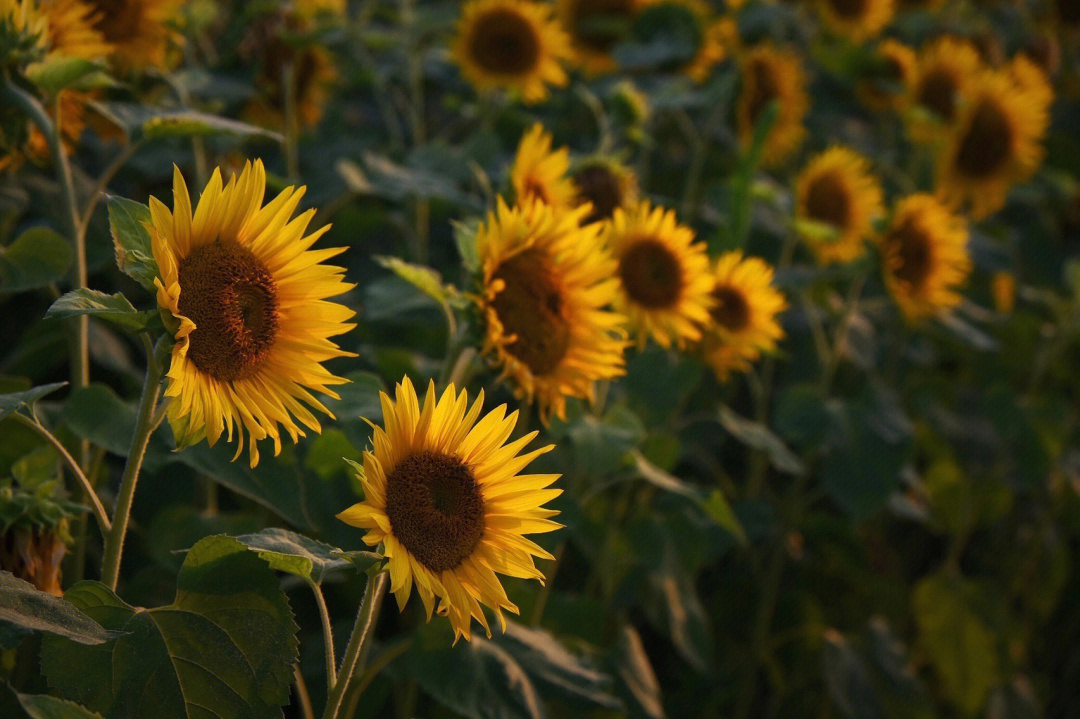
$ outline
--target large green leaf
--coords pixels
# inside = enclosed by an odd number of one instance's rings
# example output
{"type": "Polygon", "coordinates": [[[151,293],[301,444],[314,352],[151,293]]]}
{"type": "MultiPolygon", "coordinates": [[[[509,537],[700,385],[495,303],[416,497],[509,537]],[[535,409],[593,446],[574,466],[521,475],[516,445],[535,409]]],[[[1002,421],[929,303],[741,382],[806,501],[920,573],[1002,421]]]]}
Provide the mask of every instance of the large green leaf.
{"type": "Polygon", "coordinates": [[[146,205],[120,197],[113,196],[108,199],[108,213],[117,264],[120,270],[131,277],[146,289],[151,291],[155,290],[154,280],[159,271],[152,252],[151,239],[144,223],[149,223],[151,219],[149,209],[146,205]]]}
{"type": "Polygon", "coordinates": [[[44,316],[48,319],[63,319],[83,315],[87,315],[119,325],[133,331],[144,331],[156,315],[156,312],[137,310],[122,293],[109,294],[86,288],[81,288],[69,292],[57,299],[50,307],[44,316]]]}
{"type": "Polygon", "coordinates": [[[71,702],[47,695],[32,695],[18,693],[8,685],[2,684],[0,688],[0,715],[8,719],[101,719],[100,715],[71,702]]]}
{"type": "Polygon", "coordinates": [[[27,78],[36,85],[50,93],[54,94],[65,88],[81,84],[91,76],[99,75],[107,67],[106,63],[93,61],[84,58],[60,55],[51,55],[42,61],[29,66],[26,71],[27,78]]]}
{"type": "Polygon", "coordinates": [[[41,398],[66,386],[67,382],[60,382],[34,387],[28,390],[0,395],[0,420],[21,408],[31,406],[41,398]]]}
{"type": "Polygon", "coordinates": [[[64,696],[100,712],[107,719],[232,719],[236,717],[280,719],[280,706],[288,702],[292,668],[297,657],[296,626],[286,598],[268,564],[234,539],[218,535],[200,541],[189,551],[177,579],[177,593],[173,605],[144,610],[129,606],[101,583],[83,581],[67,591],[71,602],[106,626],[130,632],[107,645],[88,649],[59,639],[45,641],[42,650],[42,668],[50,684],[64,696]]]}
{"type": "Polygon", "coordinates": [[[355,571],[356,565],[343,557],[343,552],[329,545],[282,528],[268,528],[255,533],[232,537],[237,541],[260,555],[273,569],[293,574],[318,585],[329,574],[346,570],[355,571]]]}
{"type": "Polygon", "coordinates": [[[70,242],[55,231],[46,227],[33,227],[25,231],[6,247],[0,247],[0,292],[18,292],[40,288],[62,281],[66,277],[75,258],[70,242]]]}
{"type": "Polygon", "coordinates": [[[13,576],[10,572],[0,570],[0,646],[10,647],[26,633],[37,631],[65,637],[74,642],[91,645],[103,643],[116,636],[80,610],[77,605],[39,590],[29,583],[13,576]]]}

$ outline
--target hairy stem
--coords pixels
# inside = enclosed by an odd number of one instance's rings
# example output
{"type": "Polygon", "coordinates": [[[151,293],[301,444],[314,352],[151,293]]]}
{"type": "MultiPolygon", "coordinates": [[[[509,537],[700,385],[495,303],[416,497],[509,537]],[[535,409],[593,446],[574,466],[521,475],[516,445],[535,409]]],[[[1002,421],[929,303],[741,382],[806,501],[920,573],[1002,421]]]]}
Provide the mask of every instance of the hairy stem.
{"type": "Polygon", "coordinates": [[[323,719],[338,719],[344,698],[355,673],[361,663],[361,657],[366,645],[372,634],[389,581],[389,573],[384,571],[368,579],[365,594],[357,615],[357,619],[344,654],[337,680],[329,693],[323,719]]]}

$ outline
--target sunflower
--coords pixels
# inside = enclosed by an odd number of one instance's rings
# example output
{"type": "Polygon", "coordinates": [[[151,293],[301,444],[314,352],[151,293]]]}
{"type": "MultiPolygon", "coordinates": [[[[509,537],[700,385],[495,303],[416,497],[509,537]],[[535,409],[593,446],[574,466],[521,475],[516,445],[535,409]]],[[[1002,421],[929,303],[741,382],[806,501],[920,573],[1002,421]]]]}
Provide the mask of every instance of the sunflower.
{"type": "Polygon", "coordinates": [[[779,114],[765,141],[762,160],[767,165],[777,165],[799,146],[806,132],[802,124],[809,102],[805,87],[806,81],[802,69],[803,61],[797,54],[764,44],[752,48],[742,60],[742,86],[736,112],[739,133],[745,146],[750,144],[755,127],[765,109],[774,101],[778,102],[779,114]]]}
{"type": "Polygon", "coordinates": [[[820,0],[818,4],[820,14],[826,24],[832,31],[857,43],[876,37],[891,20],[895,11],[894,0],[820,0]]]}
{"type": "Polygon", "coordinates": [[[295,440],[305,434],[296,421],[319,433],[319,422],[304,404],[332,416],[309,390],[338,398],[328,387],[347,382],[324,369],[322,361],[349,355],[328,339],[355,327],[347,321],[355,314],[349,308],[326,300],[354,287],[342,281],[343,268],[321,264],[346,248],[308,250],[329,226],[304,235],[315,212],[313,208],[290,220],[305,190],[289,187],[263,207],[266,179],[263,164],[257,160],[223,186],[220,169],[215,170],[193,213],[187,185],[177,168],[173,176],[174,211],[150,197],[152,250],[159,269],[157,298],[176,339],[167,381],[168,415],[179,448],[207,439],[212,446],[227,428],[229,442],[237,429],[239,457],[247,434],[252,468],[259,459],[256,439],[272,438],[276,455],[281,447],[281,427],[295,440]]]}
{"type": "Polygon", "coordinates": [[[642,5],[642,0],[558,0],[557,13],[561,26],[571,39],[575,63],[589,74],[598,74],[610,72],[616,69],[616,63],[609,53],[627,32],[634,18],[642,5]]]}
{"type": "Polygon", "coordinates": [[[564,86],[569,80],[561,63],[572,55],[570,39],[555,20],[548,5],[530,0],[470,0],[463,9],[453,50],[453,54],[464,75],[479,91],[486,92],[499,87],[516,90],[527,103],[541,102],[548,96],[547,85],[564,86]]]}
{"type": "Polygon", "coordinates": [[[49,53],[61,56],[82,58],[91,60],[107,58],[113,50],[96,24],[95,9],[89,3],[82,0],[42,0],[41,9],[47,18],[49,31],[49,53]]]}
{"type": "Polygon", "coordinates": [[[521,455],[521,450],[538,435],[535,431],[507,444],[518,417],[517,410],[508,415],[503,404],[479,420],[483,401],[483,390],[470,408],[465,390],[458,394],[451,384],[437,401],[433,382],[429,384],[422,408],[411,381],[406,376],[396,389],[396,399],[381,395],[385,427],[373,427],[372,448],[364,452],[360,478],[366,498],[336,516],[347,524],[367,530],[363,540],[368,546],[380,545],[389,565],[391,590],[403,610],[414,584],[430,619],[433,611],[448,618],[457,637],[471,638],[471,618],[476,618],[490,638],[491,631],[480,603],[491,607],[505,632],[504,610],[517,614],[519,609],[509,600],[496,573],[544,582],[543,574],[535,567],[533,557],[553,559],[552,555],[523,535],[553,531],[563,526],[549,519],[558,513],[542,506],[562,492],[548,487],[560,477],[556,474],[518,474],[536,457],[553,449],[552,444],[521,455]]]}
{"type": "Polygon", "coordinates": [[[0,0],[0,69],[10,64],[22,64],[42,58],[47,50],[48,40],[48,25],[47,20],[34,0],[0,0]]]}
{"type": "Polygon", "coordinates": [[[883,257],[884,280],[886,285],[908,319],[917,320],[958,304],[961,298],[955,289],[965,282],[971,270],[971,264],[966,248],[968,234],[965,221],[954,214],[935,197],[925,194],[908,196],[898,203],[889,227],[879,240],[883,257]]]}
{"type": "Polygon", "coordinates": [[[103,34],[105,41],[113,47],[113,59],[117,66],[126,71],[134,71],[147,66],[166,67],[169,48],[180,41],[181,36],[172,25],[179,21],[181,5],[178,0],[86,0],[95,12],[95,28],[103,34]]]}
{"type": "Polygon", "coordinates": [[[850,261],[860,256],[865,248],[863,240],[872,234],[872,222],[883,214],[882,191],[877,179],[870,173],[870,162],[848,148],[834,147],[815,157],[796,180],[797,216],[827,226],[835,231],[836,236],[826,240],[804,232],[803,236],[821,263],[850,261]]]}
{"type": "Polygon", "coordinates": [[[726,379],[731,371],[746,371],[762,354],[774,351],[784,332],[776,318],[787,306],[785,298],[773,285],[773,269],[762,259],[753,257],[745,258],[740,250],[724,254],[717,260],[714,267],[712,296],[715,303],[711,311],[711,320],[706,328],[701,347],[705,359],[721,380],[726,379]]]}
{"type": "Polygon", "coordinates": [[[567,175],[570,165],[569,148],[552,149],[553,137],[537,122],[521,139],[511,171],[511,180],[514,190],[516,203],[524,206],[537,199],[554,208],[561,209],[572,207],[575,203],[575,188],[567,175]]]}
{"type": "Polygon", "coordinates": [[[615,308],[626,314],[637,333],[639,347],[643,347],[650,335],[665,349],[673,343],[682,348],[688,342],[701,339],[701,328],[710,318],[712,281],[705,245],[694,241],[694,230],[678,223],[674,211],[651,207],[646,200],[629,209],[617,208],[610,222],[604,223],[604,238],[616,257],[620,287],[615,308]]]}
{"type": "Polygon", "coordinates": [[[538,403],[543,422],[552,414],[565,419],[565,397],[578,397],[593,401],[595,381],[624,375],[625,317],[606,309],[614,301],[619,283],[614,278],[615,264],[599,239],[600,225],[579,226],[588,207],[558,211],[538,201],[510,208],[501,200],[476,234],[484,288],[481,304],[487,321],[485,349],[502,368],[502,377],[509,377],[515,385],[515,395],[538,403]]]}
{"type": "Polygon", "coordinates": [[[946,36],[938,39],[919,52],[917,71],[912,90],[912,102],[920,108],[920,112],[912,112],[908,114],[909,133],[913,139],[919,142],[934,142],[956,121],[960,105],[960,101],[970,83],[983,71],[983,66],[977,49],[968,41],[946,36]]]}
{"type": "Polygon", "coordinates": [[[872,64],[867,69],[867,73],[858,83],[857,92],[864,103],[872,109],[879,111],[890,110],[900,111],[905,109],[909,99],[909,90],[914,84],[917,73],[917,61],[915,53],[911,48],[893,39],[885,39],[875,47],[872,64]]]}
{"type": "Polygon", "coordinates": [[[1016,76],[1004,71],[984,73],[972,88],[939,162],[938,173],[939,192],[946,201],[958,205],[967,202],[975,219],[981,219],[1003,207],[1010,186],[1030,177],[1038,167],[1044,155],[1040,142],[1049,124],[1049,107],[1053,94],[1040,71],[1031,66],[1035,76],[1025,76],[1019,83],[1016,76]]]}
{"type": "MultiPolygon", "coordinates": [[[[734,22],[730,19],[717,19],[708,3],[703,0],[642,0],[645,9],[638,23],[649,31],[668,32],[685,32],[690,29],[696,40],[687,60],[674,68],[699,84],[707,79],[712,68],[727,57],[727,52],[737,34],[734,22]]],[[[645,40],[652,39],[646,34],[645,40]]]]}
{"type": "Polygon", "coordinates": [[[579,163],[570,177],[576,191],[575,203],[579,206],[589,204],[592,210],[582,219],[582,224],[588,224],[612,218],[615,208],[627,208],[636,203],[638,192],[637,183],[633,171],[611,159],[603,157],[594,157],[579,163]]]}

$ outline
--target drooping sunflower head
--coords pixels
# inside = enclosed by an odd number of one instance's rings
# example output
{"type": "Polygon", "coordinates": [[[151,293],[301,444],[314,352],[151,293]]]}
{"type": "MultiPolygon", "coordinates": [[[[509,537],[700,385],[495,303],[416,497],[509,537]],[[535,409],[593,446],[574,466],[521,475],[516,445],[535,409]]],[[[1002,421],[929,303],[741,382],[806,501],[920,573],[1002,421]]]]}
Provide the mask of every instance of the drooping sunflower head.
{"type": "Polygon", "coordinates": [[[99,21],[95,9],[88,0],[42,0],[41,8],[48,21],[51,53],[62,56],[83,58],[92,60],[106,58],[112,53],[112,48],[97,25],[99,21]]]}
{"type": "Polygon", "coordinates": [[[957,290],[966,280],[972,268],[966,246],[968,233],[965,221],[931,195],[920,194],[906,197],[897,204],[890,226],[879,239],[882,254],[885,284],[907,318],[915,321],[959,304],[961,297],[957,290]]]}
{"type": "Polygon", "coordinates": [[[946,201],[956,204],[969,203],[973,218],[981,219],[1001,208],[1012,185],[1030,177],[1038,167],[1043,157],[1041,142],[1049,123],[1049,108],[1053,94],[1040,71],[1025,59],[1024,64],[1032,69],[1032,75],[1020,69],[1021,77],[1006,71],[988,71],[972,84],[966,103],[949,138],[948,145],[940,160],[938,172],[939,191],[946,201]]]}
{"type": "Polygon", "coordinates": [[[342,281],[343,269],[322,263],[346,248],[308,249],[329,227],[304,235],[315,212],[314,208],[292,218],[305,190],[289,187],[264,207],[265,171],[259,160],[223,185],[220,169],[215,171],[193,212],[186,182],[177,168],[174,175],[172,211],[154,197],[150,198],[152,248],[159,269],[157,298],[176,339],[167,378],[168,417],[179,448],[205,439],[213,446],[225,431],[230,442],[236,429],[239,457],[247,434],[252,467],[258,462],[257,441],[270,437],[278,454],[283,430],[295,441],[305,434],[298,423],[318,433],[321,425],[309,408],[331,414],[311,391],[338,398],[329,387],[347,382],[326,370],[321,363],[340,356],[355,356],[340,349],[330,338],[350,330],[353,310],[327,300],[354,287],[342,281]]]}
{"type": "Polygon", "coordinates": [[[672,36],[686,39],[686,46],[678,48],[680,56],[661,69],[680,72],[698,83],[705,82],[714,66],[726,58],[737,34],[733,20],[717,18],[708,3],[703,0],[642,0],[643,9],[635,25],[640,40],[649,41],[659,36],[672,36]]]}
{"type": "Polygon", "coordinates": [[[557,209],[568,208],[574,206],[575,190],[567,174],[570,166],[569,149],[565,147],[553,150],[553,137],[540,123],[536,123],[523,137],[519,145],[511,171],[511,180],[514,190],[516,203],[523,206],[528,205],[535,199],[557,209]]]}
{"type": "Polygon", "coordinates": [[[616,208],[627,208],[633,206],[637,201],[638,190],[635,176],[632,170],[609,158],[603,157],[594,157],[580,163],[572,173],[571,178],[576,191],[575,204],[580,206],[588,203],[592,209],[582,220],[583,225],[610,219],[616,208]]]}
{"type": "Polygon", "coordinates": [[[833,32],[844,36],[857,43],[877,37],[884,28],[891,20],[895,11],[895,0],[819,0],[818,6],[822,19],[833,32]]]}
{"type": "Polygon", "coordinates": [[[909,113],[909,132],[912,138],[920,142],[931,142],[939,139],[956,120],[965,91],[970,84],[984,69],[977,49],[968,41],[944,35],[919,52],[918,67],[911,98],[918,111],[909,113]]]}
{"type": "Polygon", "coordinates": [[[809,105],[801,58],[793,52],[777,49],[766,43],[750,49],[742,60],[742,85],[736,110],[739,135],[747,146],[752,140],[755,128],[767,108],[775,101],[779,107],[779,114],[766,139],[762,159],[766,165],[775,165],[783,161],[798,147],[806,133],[802,123],[809,105]]]}
{"type": "Polygon", "coordinates": [[[872,61],[859,81],[857,90],[861,100],[874,110],[903,110],[909,101],[909,93],[914,84],[917,74],[917,61],[915,53],[910,47],[890,38],[882,41],[875,48],[872,61]]]}
{"type": "Polygon", "coordinates": [[[503,88],[517,91],[527,103],[541,102],[548,96],[548,85],[563,87],[569,80],[561,63],[571,56],[570,40],[554,18],[550,6],[531,0],[471,0],[463,8],[452,53],[467,80],[482,92],[503,88]]]}
{"type": "Polygon", "coordinates": [[[47,20],[34,0],[0,0],[0,68],[26,64],[41,59],[46,53],[49,41],[47,20]]]}
{"type": "Polygon", "coordinates": [[[637,335],[639,346],[643,346],[650,336],[664,348],[674,344],[680,348],[701,338],[701,327],[709,321],[712,283],[706,249],[703,243],[695,242],[693,229],[678,223],[674,211],[651,207],[647,200],[629,209],[616,208],[611,221],[603,224],[603,234],[616,259],[619,285],[616,307],[628,317],[637,335]]]}
{"type": "Polygon", "coordinates": [[[773,285],[773,270],[765,261],[755,257],[745,258],[740,250],[720,256],[714,266],[712,295],[714,302],[701,346],[704,357],[722,381],[733,371],[745,371],[764,353],[773,352],[784,333],[776,317],[788,306],[784,297],[773,285]]]}
{"type": "Polygon", "coordinates": [[[177,0],[86,0],[95,12],[94,26],[112,48],[114,61],[119,68],[125,71],[135,71],[147,66],[162,68],[167,66],[171,49],[183,39],[176,28],[180,21],[182,4],[177,0]]]}
{"type": "Polygon", "coordinates": [[[459,394],[451,384],[438,400],[431,382],[422,406],[408,377],[397,386],[394,400],[382,393],[384,427],[374,427],[371,449],[364,453],[360,478],[366,499],[337,515],[343,522],[365,530],[364,542],[370,546],[381,545],[389,564],[391,590],[402,610],[415,586],[430,619],[434,612],[447,617],[457,637],[471,638],[472,617],[492,636],[481,603],[491,608],[505,631],[504,610],[517,614],[519,609],[508,599],[496,573],[544,582],[543,574],[534,566],[534,557],[553,559],[550,554],[524,535],[556,530],[562,526],[550,519],[558,513],[542,506],[562,492],[548,487],[560,476],[519,474],[534,458],[552,449],[551,445],[520,454],[538,433],[534,432],[507,443],[517,421],[517,410],[507,416],[504,404],[480,419],[483,391],[470,407],[465,390],[459,394]]]}
{"type": "Polygon", "coordinates": [[[616,64],[610,53],[613,47],[628,34],[633,20],[642,5],[642,0],[558,0],[557,9],[560,23],[572,41],[575,63],[591,75],[610,72],[616,69],[616,64]]]}
{"type": "Polygon", "coordinates": [[[870,163],[864,158],[847,148],[833,147],[813,159],[796,180],[797,213],[800,218],[813,221],[833,230],[834,235],[827,237],[804,232],[804,238],[822,263],[850,261],[862,255],[865,249],[864,240],[872,234],[874,220],[883,214],[882,188],[871,172],[870,163]]]}
{"type": "Polygon", "coordinates": [[[502,200],[479,229],[477,239],[484,288],[482,306],[486,319],[485,350],[513,385],[517,396],[537,403],[543,422],[552,414],[564,419],[567,396],[593,400],[595,382],[624,375],[625,318],[607,309],[616,296],[617,282],[614,278],[614,262],[599,238],[599,225],[579,226],[587,208],[557,210],[537,201],[511,208],[502,200]]]}

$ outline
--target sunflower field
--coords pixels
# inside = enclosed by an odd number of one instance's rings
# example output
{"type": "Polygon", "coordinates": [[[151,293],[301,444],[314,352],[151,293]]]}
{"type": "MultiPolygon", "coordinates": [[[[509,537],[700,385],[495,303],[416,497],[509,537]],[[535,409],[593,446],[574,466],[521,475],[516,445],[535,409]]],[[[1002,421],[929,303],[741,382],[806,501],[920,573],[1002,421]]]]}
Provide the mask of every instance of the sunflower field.
{"type": "Polygon", "coordinates": [[[0,719],[1077,719],[1080,711],[1080,2],[1060,0],[0,0],[0,719]]]}

